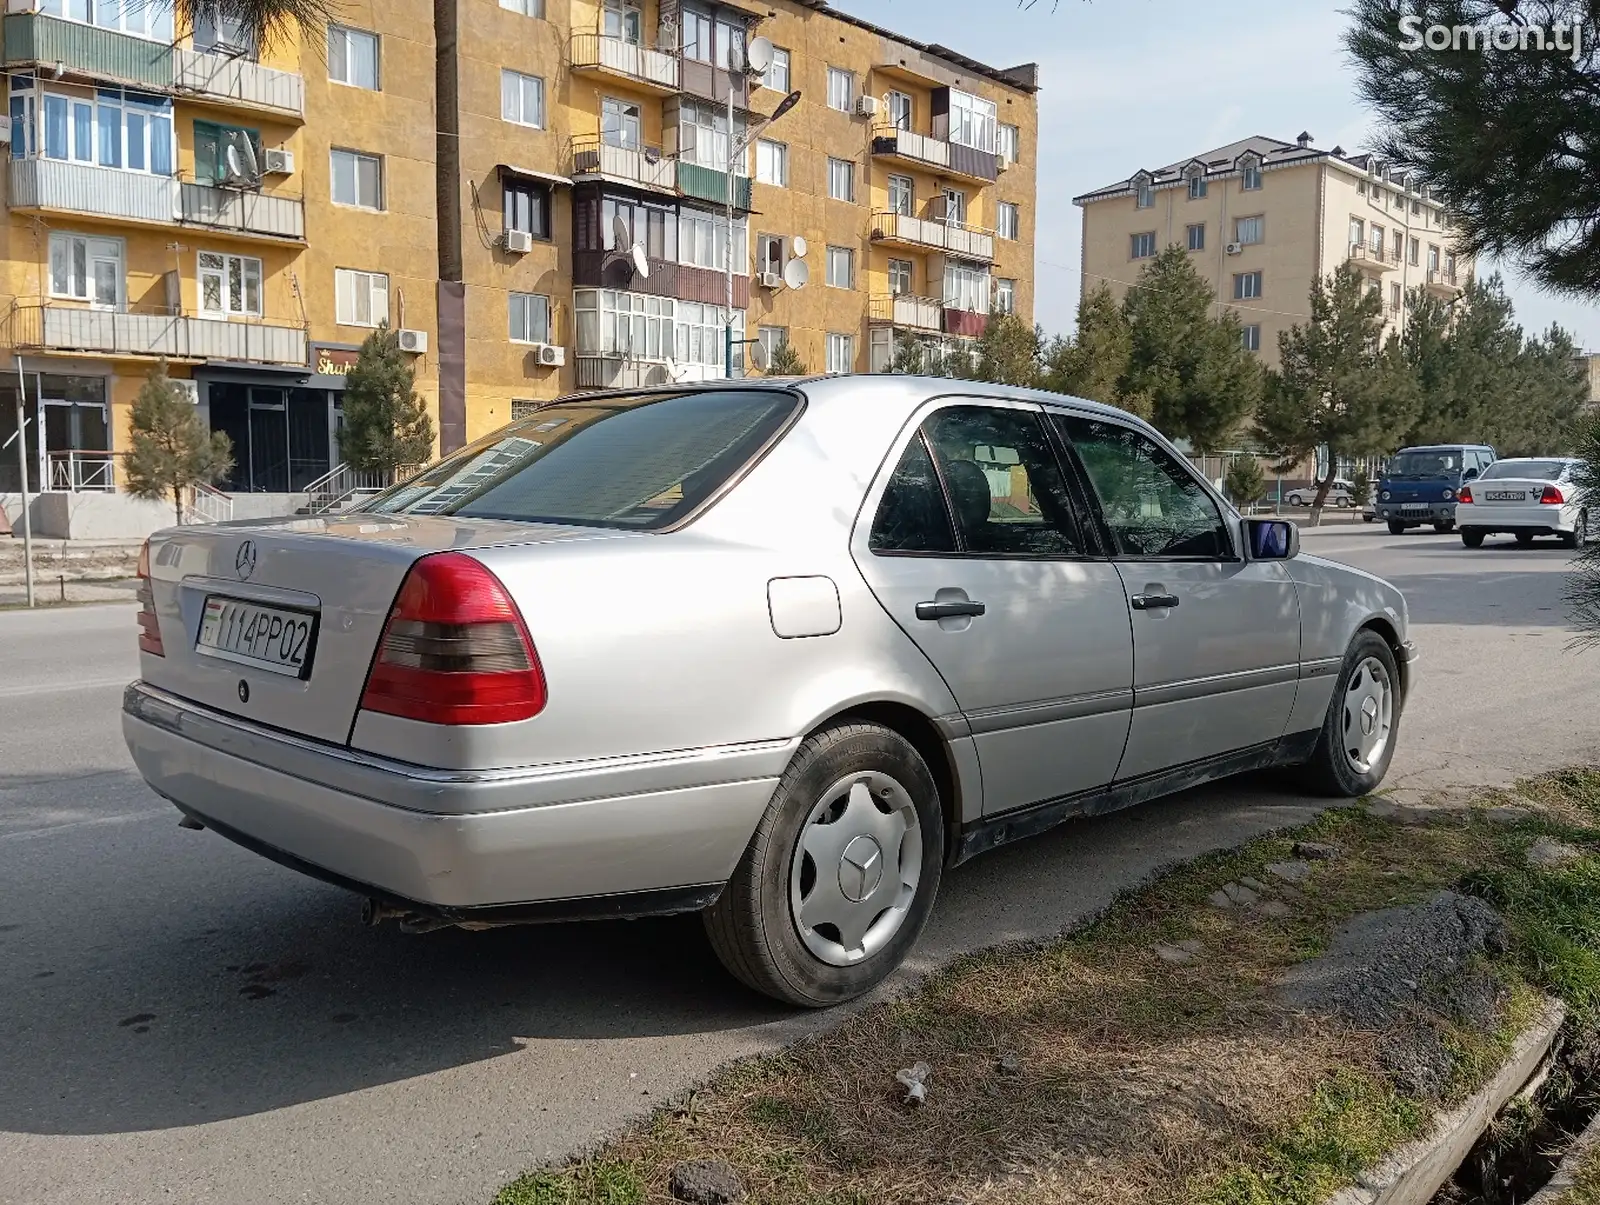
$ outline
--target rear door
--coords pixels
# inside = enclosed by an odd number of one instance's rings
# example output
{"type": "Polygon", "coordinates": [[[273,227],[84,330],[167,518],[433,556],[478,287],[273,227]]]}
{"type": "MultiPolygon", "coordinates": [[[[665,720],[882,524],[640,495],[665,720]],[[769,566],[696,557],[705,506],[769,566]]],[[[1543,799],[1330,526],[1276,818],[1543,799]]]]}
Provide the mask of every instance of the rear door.
{"type": "Polygon", "coordinates": [[[1126,603],[1117,571],[1083,530],[1038,407],[1029,403],[963,401],[939,405],[895,447],[888,481],[874,490],[855,536],[855,560],[880,603],[942,674],[971,729],[982,770],[986,814],[1075,794],[1111,782],[1127,735],[1132,687],[1132,643],[1126,603]]]}
{"type": "Polygon", "coordinates": [[[1277,740],[1284,731],[1297,691],[1301,647],[1297,590],[1281,562],[1245,562],[1236,548],[1232,525],[1187,464],[1142,431],[1114,422],[1056,412],[1052,418],[1093,492],[1127,597],[1134,639],[1134,704],[1127,747],[1116,776],[1127,779],[1277,740]]]}

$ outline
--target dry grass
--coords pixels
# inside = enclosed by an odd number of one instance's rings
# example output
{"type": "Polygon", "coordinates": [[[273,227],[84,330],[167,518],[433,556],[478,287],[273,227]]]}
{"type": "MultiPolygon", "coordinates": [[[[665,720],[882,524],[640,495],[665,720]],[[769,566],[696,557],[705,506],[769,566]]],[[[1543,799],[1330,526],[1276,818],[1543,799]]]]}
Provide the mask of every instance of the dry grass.
{"type": "MultiPolygon", "coordinates": [[[[1431,1106],[1396,1094],[1377,1065],[1374,1036],[1291,1012],[1277,1004],[1270,988],[1286,967],[1318,953],[1341,922],[1355,913],[1418,900],[1485,868],[1519,873],[1530,827],[1493,823],[1479,813],[1446,813],[1425,824],[1401,824],[1347,808],[1328,814],[1307,829],[1189,864],[1121,900],[1106,916],[1071,936],[1043,946],[990,952],[962,959],[904,998],[856,1013],[835,1029],[784,1052],[733,1066],[682,1104],[610,1144],[591,1163],[529,1174],[501,1192],[498,1205],[618,1205],[669,1200],[667,1173],[683,1159],[726,1159],[740,1171],[754,1201],[774,1205],[989,1202],[1091,1205],[1245,1205],[1314,1202],[1427,1124],[1431,1106]],[[1288,858],[1293,838],[1332,841],[1345,851],[1294,889],[1275,883],[1265,865],[1288,858]],[[1290,913],[1281,917],[1210,907],[1205,900],[1219,885],[1248,876],[1269,884],[1290,913]],[[919,1061],[931,1065],[928,1104],[917,1110],[902,1105],[894,1073],[919,1061]],[[1200,942],[1199,957],[1176,966],[1157,957],[1155,945],[1200,942]]],[[[1558,825],[1594,824],[1600,774],[1568,781],[1542,780],[1524,794],[1558,825]]],[[[1517,1016],[1497,1034],[1452,1033],[1460,1057],[1457,1096],[1470,1091],[1496,1062],[1517,1016]]],[[[1521,987],[1512,994],[1520,1014],[1534,994],[1521,987]]]]}

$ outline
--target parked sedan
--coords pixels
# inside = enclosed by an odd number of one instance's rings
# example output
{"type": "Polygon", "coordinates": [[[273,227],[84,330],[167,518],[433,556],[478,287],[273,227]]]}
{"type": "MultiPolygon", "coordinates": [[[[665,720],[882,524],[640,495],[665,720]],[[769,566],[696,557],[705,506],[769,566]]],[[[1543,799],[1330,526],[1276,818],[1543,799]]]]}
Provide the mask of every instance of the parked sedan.
{"type": "MultiPolygon", "coordinates": [[[[1347,507],[1355,505],[1354,488],[1351,483],[1342,479],[1335,479],[1331,484],[1324,505],[1334,507],[1347,507]]],[[[1289,506],[1309,506],[1314,504],[1318,486],[1314,485],[1293,489],[1287,493],[1285,500],[1289,506]]]]}
{"type": "Polygon", "coordinates": [[[820,1007],[857,996],[885,978],[917,941],[946,870],[1002,843],[1241,771],[1293,765],[1309,788],[1338,797],[1372,792],[1390,764],[1413,668],[1405,599],[1385,581],[1302,553],[1292,523],[1239,517],[1158,433],[1127,413],[1070,398],[971,383],[881,375],[580,396],[545,407],[346,514],[171,529],[151,538],[141,565],[141,677],[124,695],[124,734],[141,773],[186,819],[279,862],[362,895],[370,922],[393,918],[410,930],[702,910],[712,946],[735,977],[783,1001],[820,1007]]]}
{"type": "Polygon", "coordinates": [[[1456,513],[1463,544],[1469,548],[1480,548],[1489,534],[1511,533],[1519,544],[1527,545],[1540,535],[1556,535],[1566,548],[1580,548],[1589,538],[1587,508],[1575,475],[1581,461],[1575,458],[1515,458],[1498,460],[1483,471],[1482,476],[1459,492],[1456,513]]]}

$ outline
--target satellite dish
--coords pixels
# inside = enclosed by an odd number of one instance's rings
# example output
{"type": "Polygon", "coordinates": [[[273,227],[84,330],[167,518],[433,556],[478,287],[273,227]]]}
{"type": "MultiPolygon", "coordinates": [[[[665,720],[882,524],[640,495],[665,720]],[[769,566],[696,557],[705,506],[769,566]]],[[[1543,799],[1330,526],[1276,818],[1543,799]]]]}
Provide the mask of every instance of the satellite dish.
{"type": "Polygon", "coordinates": [[[648,279],[650,272],[649,260],[642,245],[635,243],[631,250],[631,256],[634,269],[639,278],[648,279]]]}
{"type": "Polygon", "coordinates": [[[809,282],[809,269],[803,260],[791,259],[782,271],[785,284],[791,289],[801,289],[809,282]]]}
{"type": "Polygon", "coordinates": [[[804,258],[808,250],[808,243],[804,236],[796,235],[791,239],[791,251],[794,256],[800,258],[804,258]]]}
{"type": "Polygon", "coordinates": [[[746,53],[747,68],[751,73],[764,74],[773,62],[774,50],[772,42],[764,37],[756,37],[750,41],[746,53]]]}
{"type": "Polygon", "coordinates": [[[770,360],[766,345],[758,341],[750,346],[750,357],[753,364],[758,370],[764,372],[769,368],[770,360]]]}
{"type": "Polygon", "coordinates": [[[613,231],[614,249],[621,250],[633,244],[632,232],[621,214],[616,214],[613,221],[613,231]]]}
{"type": "Polygon", "coordinates": [[[242,158],[237,143],[230,142],[226,149],[225,155],[226,163],[226,175],[231,178],[242,178],[245,174],[242,158]]]}
{"type": "Polygon", "coordinates": [[[668,357],[665,361],[664,367],[669,381],[673,383],[678,383],[682,381],[686,371],[685,366],[680,365],[674,358],[668,357]]]}

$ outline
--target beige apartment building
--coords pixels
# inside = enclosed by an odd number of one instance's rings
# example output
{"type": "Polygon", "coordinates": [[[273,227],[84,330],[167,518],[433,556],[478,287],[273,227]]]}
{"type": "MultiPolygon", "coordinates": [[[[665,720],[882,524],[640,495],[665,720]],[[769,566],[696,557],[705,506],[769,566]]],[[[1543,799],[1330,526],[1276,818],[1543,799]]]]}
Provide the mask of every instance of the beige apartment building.
{"type": "Polygon", "coordinates": [[[1244,323],[1244,343],[1270,364],[1277,364],[1279,333],[1308,319],[1310,283],[1344,263],[1353,263],[1383,299],[1387,329],[1404,330],[1409,292],[1419,286],[1448,301],[1458,296],[1472,274],[1473,263],[1455,252],[1446,215],[1426,185],[1370,156],[1316,148],[1309,133],[1290,143],[1257,135],[1157,169],[1141,169],[1120,182],[1073,198],[1082,211],[1083,248],[1081,281],[1084,292],[1106,283],[1118,298],[1137,281],[1144,264],[1168,245],[1183,247],[1216,292],[1218,312],[1232,308],[1244,323]]]}

